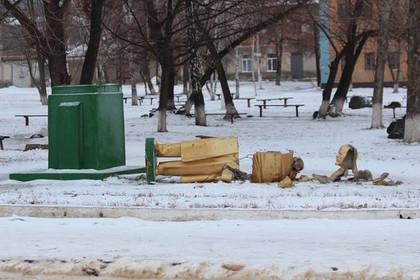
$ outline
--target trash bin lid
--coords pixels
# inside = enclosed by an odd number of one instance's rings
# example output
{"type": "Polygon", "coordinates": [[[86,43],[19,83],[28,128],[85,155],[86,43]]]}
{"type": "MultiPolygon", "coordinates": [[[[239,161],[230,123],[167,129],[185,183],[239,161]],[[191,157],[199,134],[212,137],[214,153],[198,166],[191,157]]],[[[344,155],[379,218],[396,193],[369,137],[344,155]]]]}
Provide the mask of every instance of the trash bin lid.
{"type": "Polygon", "coordinates": [[[120,93],[121,91],[121,85],[117,84],[93,84],[91,85],[69,85],[57,86],[52,88],[52,94],[81,94],[86,93],[90,94],[99,93],[113,93],[117,92],[120,93]]]}

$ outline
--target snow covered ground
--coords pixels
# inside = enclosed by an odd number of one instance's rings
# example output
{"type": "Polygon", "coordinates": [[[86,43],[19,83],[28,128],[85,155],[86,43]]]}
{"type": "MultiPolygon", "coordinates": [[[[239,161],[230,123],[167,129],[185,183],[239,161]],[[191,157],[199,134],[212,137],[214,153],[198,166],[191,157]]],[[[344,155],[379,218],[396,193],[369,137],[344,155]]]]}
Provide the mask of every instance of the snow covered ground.
{"type": "MultiPolygon", "coordinates": [[[[309,82],[285,82],[279,87],[265,81],[264,90],[258,90],[258,97],[269,96],[291,96],[290,104],[305,104],[298,119],[294,115],[294,108],[270,108],[264,111],[264,118],[258,117],[258,107],[247,108],[246,100],[235,101],[238,111],[248,113],[250,117],[244,117],[232,124],[223,120],[221,116],[208,116],[208,127],[196,127],[193,120],[182,116],[170,114],[168,120],[169,133],[156,133],[157,116],[150,118],[139,117],[157,106],[156,102],[151,106],[148,100],[138,108],[125,103],[127,165],[144,165],[144,142],[146,137],[155,137],[159,142],[166,143],[195,138],[196,135],[226,136],[234,135],[239,137],[241,163],[241,169],[250,173],[252,165],[251,155],[258,151],[283,151],[292,150],[306,161],[303,174],[310,175],[314,173],[328,175],[335,169],[335,156],[340,146],[347,143],[354,145],[359,151],[359,168],[371,170],[375,177],[389,171],[391,179],[403,181],[402,185],[395,187],[376,187],[368,183],[337,183],[326,185],[311,182],[298,184],[295,188],[286,190],[278,188],[276,184],[254,184],[240,182],[229,184],[171,184],[172,178],[164,178],[157,184],[152,186],[145,184],[143,176],[126,176],[99,181],[80,181],[76,182],[40,181],[25,183],[8,180],[8,173],[47,168],[47,152],[39,150],[22,152],[24,145],[28,143],[47,143],[47,139],[28,139],[30,135],[37,133],[47,124],[46,118],[32,118],[30,126],[26,127],[22,118],[15,118],[16,113],[46,113],[46,107],[40,106],[35,89],[0,88],[0,135],[11,135],[11,139],[5,140],[5,150],[0,152],[0,204],[9,204],[95,206],[127,206],[173,208],[249,208],[272,209],[335,209],[372,208],[379,209],[420,208],[420,144],[405,145],[400,141],[386,139],[386,129],[369,130],[371,108],[353,110],[345,109],[346,117],[319,121],[312,120],[312,113],[318,108],[322,93],[309,82]]],[[[403,88],[399,94],[392,94],[390,89],[385,89],[385,104],[394,101],[405,102],[406,93],[403,88]]],[[[206,107],[208,112],[223,112],[220,101],[207,100],[206,107]]],[[[253,87],[251,83],[242,83],[241,96],[253,96],[253,87]]],[[[372,95],[372,89],[355,89],[349,95],[372,95]]],[[[384,110],[384,122],[387,126],[392,120],[392,110],[384,110]]],[[[404,109],[397,109],[397,114],[402,117],[404,109]]],[[[124,86],[124,94],[129,95],[129,87],[124,86]]],[[[139,86],[139,91],[143,93],[143,86],[139,86]]],[[[177,87],[177,93],[182,89],[177,87]]]]}
{"type": "Polygon", "coordinates": [[[420,233],[420,220],[347,220],[343,221],[329,220],[231,221],[161,222],[150,222],[127,218],[119,219],[44,219],[12,217],[0,219],[1,236],[0,241],[0,279],[14,279],[1,277],[21,275],[28,277],[36,275],[41,279],[64,279],[57,276],[73,276],[76,280],[89,273],[105,277],[119,277],[135,279],[337,279],[420,279],[420,245],[418,241],[420,233]]]}
{"type": "MultiPolygon", "coordinates": [[[[5,150],[0,152],[0,203],[1,207],[26,206],[142,207],[164,209],[196,209],[319,210],[420,210],[420,144],[405,145],[400,141],[388,140],[385,129],[369,130],[371,108],[353,111],[345,108],[346,117],[319,121],[312,120],[312,113],[318,108],[322,93],[309,82],[284,82],[280,88],[267,81],[257,96],[292,96],[290,103],[305,104],[298,119],[294,115],[294,108],[270,108],[264,111],[264,118],[258,118],[258,107],[247,108],[245,100],[235,101],[238,111],[250,115],[232,123],[222,120],[222,116],[208,116],[208,127],[194,127],[194,119],[169,114],[169,133],[156,133],[157,117],[145,118],[140,117],[156,106],[156,100],[152,107],[148,101],[137,108],[125,103],[127,165],[144,165],[144,142],[146,137],[153,137],[163,143],[192,139],[197,135],[225,136],[234,135],[239,137],[241,169],[250,173],[252,165],[250,156],[257,151],[293,151],[305,160],[304,174],[330,174],[335,168],[335,157],[340,145],[350,143],[359,149],[359,168],[370,169],[376,177],[386,170],[394,180],[401,180],[404,184],[394,187],[374,186],[369,183],[355,183],[347,182],[324,185],[312,182],[298,184],[293,189],[281,189],[275,184],[252,184],[248,182],[195,184],[181,184],[174,182],[174,178],[163,178],[155,185],[147,185],[142,175],[114,177],[101,181],[37,181],[24,183],[8,180],[8,173],[47,169],[47,152],[40,150],[22,152],[26,143],[48,143],[47,139],[28,139],[47,124],[47,118],[33,118],[29,127],[24,126],[24,119],[13,116],[20,113],[46,114],[47,108],[40,105],[35,89],[6,88],[0,90],[0,135],[8,135],[12,138],[4,141],[5,150]]],[[[89,279],[88,275],[99,275],[99,279],[238,279],[420,279],[420,220],[276,220],[254,221],[237,220],[170,222],[153,222],[132,218],[110,219],[51,219],[18,217],[0,217],[0,279],[89,279]]],[[[405,91],[395,95],[385,89],[385,104],[394,101],[404,101],[405,91]]],[[[220,101],[207,100],[206,106],[207,112],[223,112],[220,101]]],[[[242,96],[253,96],[253,85],[244,82],[241,87],[242,96]]],[[[371,95],[372,89],[354,89],[351,95],[371,95]]],[[[392,121],[392,110],[384,110],[384,121],[387,126],[392,121]]],[[[129,96],[129,87],[124,86],[124,93],[129,96]]],[[[398,116],[403,116],[403,111],[397,109],[398,116]]]]}

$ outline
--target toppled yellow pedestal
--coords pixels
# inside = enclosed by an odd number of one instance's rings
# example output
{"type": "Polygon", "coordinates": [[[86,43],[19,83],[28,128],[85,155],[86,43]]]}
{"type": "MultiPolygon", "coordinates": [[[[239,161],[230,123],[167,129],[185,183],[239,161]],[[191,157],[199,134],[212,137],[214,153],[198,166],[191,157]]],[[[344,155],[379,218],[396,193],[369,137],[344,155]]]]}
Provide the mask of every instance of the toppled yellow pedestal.
{"type": "Polygon", "coordinates": [[[238,141],[236,137],[227,137],[225,138],[215,138],[195,140],[172,144],[163,144],[155,143],[156,153],[158,157],[180,157],[180,160],[162,162],[157,166],[157,175],[182,176],[181,181],[185,183],[194,182],[209,182],[221,180],[227,182],[233,181],[233,173],[224,167],[229,166],[234,169],[239,169],[239,152],[238,141]]]}
{"type": "Polygon", "coordinates": [[[252,182],[257,183],[283,182],[281,186],[284,187],[289,187],[293,186],[291,180],[295,179],[299,171],[303,170],[303,162],[300,158],[294,157],[292,152],[287,153],[273,152],[256,152],[253,157],[252,178],[252,182]]]}

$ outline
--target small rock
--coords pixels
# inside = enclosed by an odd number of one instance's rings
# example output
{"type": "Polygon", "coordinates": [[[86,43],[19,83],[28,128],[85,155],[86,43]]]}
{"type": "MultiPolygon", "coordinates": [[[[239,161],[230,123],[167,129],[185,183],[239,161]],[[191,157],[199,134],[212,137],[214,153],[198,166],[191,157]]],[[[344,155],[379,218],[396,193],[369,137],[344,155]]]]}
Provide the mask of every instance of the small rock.
{"type": "Polygon", "coordinates": [[[93,268],[87,267],[85,268],[83,268],[82,271],[86,273],[88,275],[99,276],[99,274],[97,270],[93,268]]]}
{"type": "Polygon", "coordinates": [[[24,151],[34,150],[37,149],[48,150],[48,145],[46,144],[27,144],[25,147],[24,151]]]}
{"type": "Polygon", "coordinates": [[[234,264],[223,264],[222,267],[223,268],[227,270],[234,271],[238,271],[242,270],[245,266],[244,265],[234,264]]]}

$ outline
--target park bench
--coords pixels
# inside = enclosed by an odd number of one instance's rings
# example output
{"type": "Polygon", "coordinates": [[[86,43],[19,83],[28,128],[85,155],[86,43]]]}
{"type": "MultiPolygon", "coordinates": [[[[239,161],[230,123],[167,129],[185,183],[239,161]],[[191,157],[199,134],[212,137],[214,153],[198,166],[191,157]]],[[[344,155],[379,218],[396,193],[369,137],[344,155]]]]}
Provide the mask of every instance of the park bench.
{"type": "Polygon", "coordinates": [[[10,138],[10,136],[4,136],[0,135],[0,150],[3,150],[4,148],[3,144],[3,140],[6,139],[10,138]]]}
{"type": "Polygon", "coordinates": [[[148,99],[150,100],[150,105],[154,104],[153,103],[153,100],[158,98],[156,97],[144,97],[143,100],[148,99]]]}
{"type": "Polygon", "coordinates": [[[19,115],[15,115],[15,117],[23,117],[25,120],[25,126],[29,126],[29,118],[38,117],[48,117],[48,115],[40,114],[23,114],[19,115]]]}
{"type": "Polygon", "coordinates": [[[384,109],[392,109],[393,111],[393,117],[395,120],[396,116],[396,111],[395,113],[396,108],[406,108],[406,106],[400,106],[402,105],[398,102],[392,102],[388,105],[386,105],[385,104],[384,109]]]}
{"type": "Polygon", "coordinates": [[[180,97],[185,96],[187,95],[183,94],[178,94],[173,96],[177,98],[177,99],[178,104],[180,101],[180,97]]]}
{"type": "Polygon", "coordinates": [[[288,104],[287,106],[279,104],[265,104],[267,105],[261,104],[254,105],[258,107],[259,107],[259,116],[262,117],[262,114],[263,108],[266,109],[266,107],[285,107],[283,108],[290,107],[295,107],[296,117],[299,117],[299,110],[298,112],[299,107],[303,107],[305,105],[303,104],[288,104]]]}
{"type": "Polygon", "coordinates": [[[247,100],[247,105],[249,109],[251,106],[251,100],[256,98],[252,97],[241,97],[243,98],[234,99],[237,100],[247,100]]]}
{"type": "MultiPolygon", "coordinates": [[[[130,96],[125,96],[123,97],[124,103],[128,103],[127,102],[128,99],[132,99],[132,97],[130,96]]],[[[145,97],[139,96],[137,98],[139,101],[141,105],[142,103],[142,102],[144,98],[145,97]]]]}
{"type": "MultiPolygon", "coordinates": [[[[219,93],[215,95],[218,97],[218,100],[221,100],[221,95],[223,95],[219,93]]],[[[236,93],[231,93],[232,98],[234,98],[235,94],[236,93]]]]}
{"type": "Polygon", "coordinates": [[[266,109],[267,103],[267,101],[282,101],[283,99],[284,105],[282,106],[286,107],[288,106],[287,102],[289,99],[293,99],[293,97],[271,97],[267,98],[262,98],[255,100],[257,101],[261,101],[263,102],[262,106],[263,104],[264,109],[266,109]]]}

